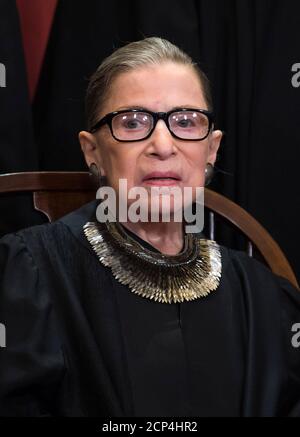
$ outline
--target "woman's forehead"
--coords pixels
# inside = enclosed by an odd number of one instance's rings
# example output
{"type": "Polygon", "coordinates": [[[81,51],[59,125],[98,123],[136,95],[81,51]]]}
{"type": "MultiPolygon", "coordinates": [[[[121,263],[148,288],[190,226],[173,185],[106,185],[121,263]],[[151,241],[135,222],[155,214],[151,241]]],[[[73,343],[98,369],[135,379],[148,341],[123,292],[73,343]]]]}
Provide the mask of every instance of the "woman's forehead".
{"type": "Polygon", "coordinates": [[[186,105],[198,107],[204,107],[205,102],[199,78],[194,70],[189,66],[170,63],[166,64],[140,67],[131,71],[119,74],[112,83],[103,109],[105,113],[130,107],[142,107],[147,106],[149,109],[165,111],[177,106],[182,106],[186,105]]]}

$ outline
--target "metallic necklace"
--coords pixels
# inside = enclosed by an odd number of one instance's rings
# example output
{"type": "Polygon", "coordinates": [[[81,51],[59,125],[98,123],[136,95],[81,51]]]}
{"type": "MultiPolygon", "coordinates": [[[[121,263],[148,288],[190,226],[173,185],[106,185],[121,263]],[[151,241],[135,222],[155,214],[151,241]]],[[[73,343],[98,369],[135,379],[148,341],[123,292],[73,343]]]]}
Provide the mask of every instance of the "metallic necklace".
{"type": "Polygon", "coordinates": [[[176,255],[166,255],[152,251],[144,247],[137,241],[126,233],[125,229],[117,222],[107,222],[105,228],[94,222],[87,222],[83,228],[86,237],[102,264],[110,268],[114,277],[122,284],[128,286],[131,291],[143,297],[163,303],[175,303],[193,300],[207,295],[218,287],[221,275],[221,256],[219,244],[211,240],[201,239],[194,234],[186,234],[183,251],[176,255]]]}

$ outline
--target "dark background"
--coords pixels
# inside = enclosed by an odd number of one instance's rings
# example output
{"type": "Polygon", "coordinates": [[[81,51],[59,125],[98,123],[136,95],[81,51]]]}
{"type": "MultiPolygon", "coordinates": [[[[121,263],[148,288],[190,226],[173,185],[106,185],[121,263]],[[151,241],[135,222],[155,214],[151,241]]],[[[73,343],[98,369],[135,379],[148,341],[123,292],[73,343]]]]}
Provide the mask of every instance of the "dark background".
{"type": "MultiPolygon", "coordinates": [[[[208,75],[212,85],[218,127],[226,132],[216,165],[218,171],[211,188],[229,197],[253,214],[269,231],[283,249],[300,279],[300,267],[298,262],[299,234],[299,205],[300,89],[297,81],[292,86],[292,65],[300,61],[300,3],[296,0],[158,0],[144,1],[58,0],[38,85],[31,105],[28,91],[26,69],[19,15],[15,0],[0,0],[0,62],[6,65],[7,87],[0,89],[0,173],[35,170],[86,170],[77,137],[78,131],[85,128],[83,101],[88,78],[104,57],[117,47],[146,36],[160,36],[168,39],[189,53],[208,75]]],[[[32,211],[30,201],[22,195],[13,199],[1,199],[0,204],[0,230],[2,234],[43,220],[32,211]]]]}

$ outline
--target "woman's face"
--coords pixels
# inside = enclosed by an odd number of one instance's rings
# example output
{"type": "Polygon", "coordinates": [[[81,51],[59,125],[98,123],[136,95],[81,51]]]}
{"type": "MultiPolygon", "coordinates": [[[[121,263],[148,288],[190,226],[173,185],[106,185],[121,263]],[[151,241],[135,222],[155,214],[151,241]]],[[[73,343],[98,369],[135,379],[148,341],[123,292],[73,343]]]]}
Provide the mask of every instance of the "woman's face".
{"type": "MultiPolygon", "coordinates": [[[[172,136],[163,120],[159,120],[151,136],[147,139],[135,142],[119,142],[113,138],[108,125],[104,125],[94,134],[81,132],[79,136],[83,151],[88,165],[95,161],[103,176],[107,177],[108,185],[119,191],[119,179],[127,179],[127,190],[133,187],[144,187],[148,190],[153,186],[176,186],[180,188],[189,187],[196,188],[204,185],[206,164],[215,162],[217,152],[222,135],[220,131],[214,131],[203,141],[186,141],[178,139],[172,136]],[[149,179],[147,175],[154,172],[171,172],[177,175],[177,179],[167,181],[163,179],[149,179]]],[[[167,112],[177,107],[207,109],[207,107],[198,77],[191,67],[170,63],[166,63],[161,65],[144,67],[125,73],[120,74],[113,83],[107,100],[99,115],[99,119],[111,112],[131,108],[143,108],[155,112],[167,112]]]]}

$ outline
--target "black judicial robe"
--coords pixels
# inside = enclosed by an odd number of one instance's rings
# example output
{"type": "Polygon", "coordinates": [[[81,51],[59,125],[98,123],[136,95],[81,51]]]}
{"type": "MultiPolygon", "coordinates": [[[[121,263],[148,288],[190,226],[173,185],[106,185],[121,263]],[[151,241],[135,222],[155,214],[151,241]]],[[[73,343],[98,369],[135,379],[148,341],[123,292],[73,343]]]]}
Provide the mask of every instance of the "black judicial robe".
{"type": "MultiPolygon", "coordinates": [[[[300,293],[285,279],[275,276],[264,266],[243,253],[222,247],[222,274],[219,288],[204,298],[179,304],[160,304],[138,296],[114,279],[109,268],[102,265],[84,235],[82,227],[88,220],[95,220],[96,200],[54,223],[35,226],[4,237],[0,240],[0,321],[6,328],[6,347],[0,347],[0,416],[7,416],[239,416],[300,416],[300,348],[294,347],[292,326],[300,321],[300,293]]],[[[147,248],[152,247],[139,239],[147,248]]]]}

